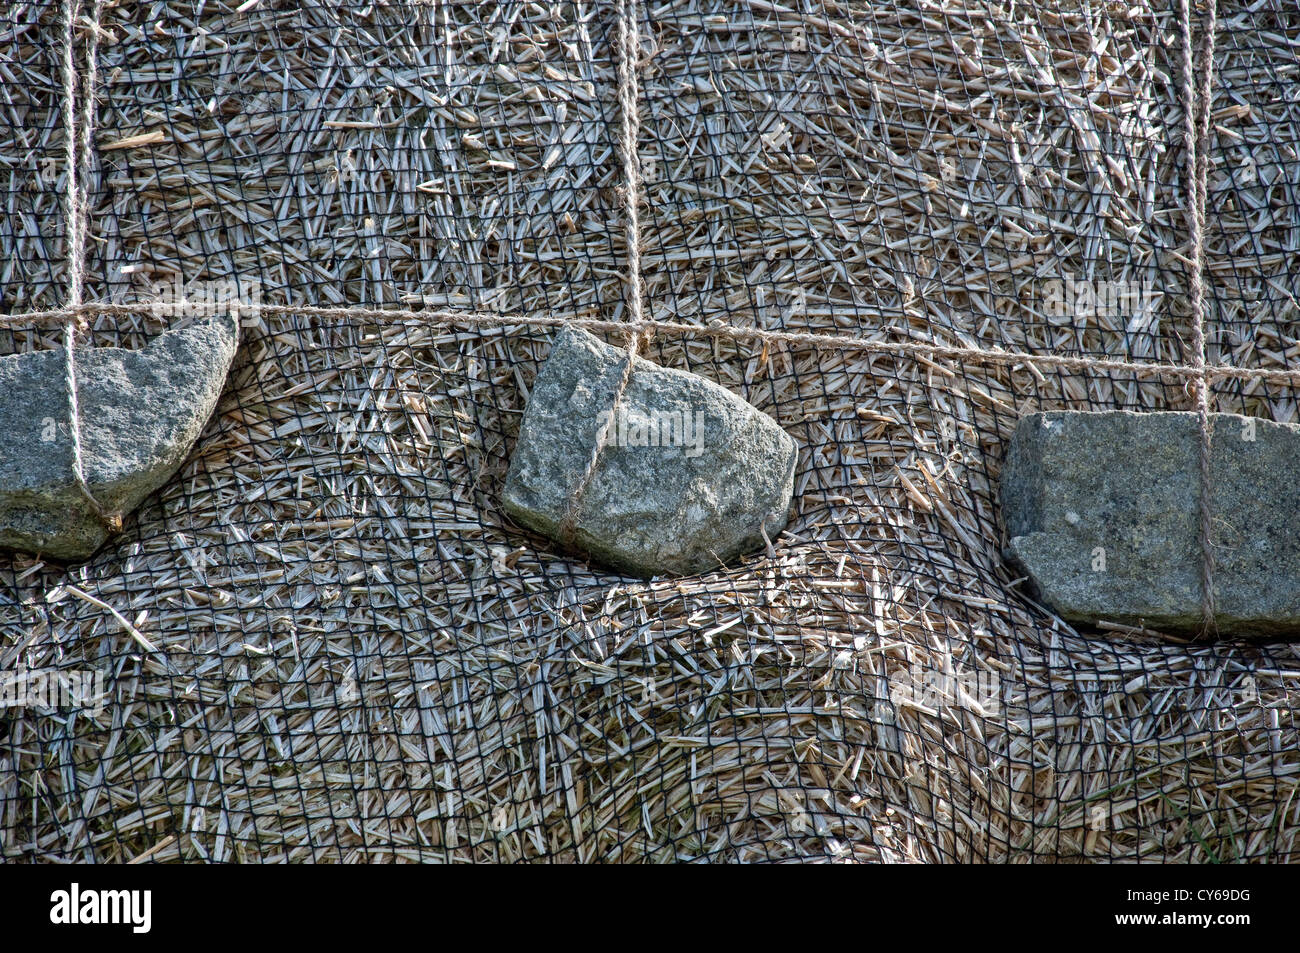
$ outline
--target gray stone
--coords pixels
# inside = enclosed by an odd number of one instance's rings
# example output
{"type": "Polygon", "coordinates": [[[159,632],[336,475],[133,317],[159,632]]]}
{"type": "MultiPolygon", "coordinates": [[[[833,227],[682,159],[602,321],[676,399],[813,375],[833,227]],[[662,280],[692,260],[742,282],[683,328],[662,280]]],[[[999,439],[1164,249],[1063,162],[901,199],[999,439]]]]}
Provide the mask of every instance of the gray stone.
{"type": "MultiPolygon", "coordinates": [[[[205,317],[184,328],[165,332],[139,352],[118,348],[77,348],[77,377],[81,415],[84,473],[92,493],[110,512],[129,513],[166,481],[185,459],[214,409],[236,349],[238,333],[236,318],[226,314],[205,317]]],[[[75,484],[66,393],[66,356],[62,348],[0,357],[0,546],[62,560],[84,561],[105,543],[110,534],[75,484]]]]}
{"type": "MultiPolygon", "coordinates": [[[[1009,542],[1005,557],[1031,577],[1041,600],[1069,621],[1090,624],[1105,620],[1175,632],[1196,632],[1201,624],[1201,548],[1199,542],[1198,427],[1194,413],[1053,412],[1031,414],[1020,421],[1010,444],[1001,479],[1002,510],[1009,542]]],[[[1271,636],[1300,633],[1300,427],[1226,414],[1214,414],[1211,458],[1213,483],[1216,622],[1220,633],[1271,636]]]]}
{"type": "MultiPolygon", "coordinates": [[[[574,528],[574,545],[599,563],[633,575],[688,574],[709,570],[764,545],[761,526],[771,540],[787,525],[797,453],[795,442],[769,417],[719,385],[691,373],[664,368],[638,358],[596,472],[586,490],[574,528]],[[638,445],[653,438],[661,445],[638,445]]],[[[572,491],[582,475],[620,377],[625,351],[603,343],[584,331],[565,328],[558,334],[530,395],[504,489],[504,507],[514,521],[560,542],[560,523],[572,491]]]]}

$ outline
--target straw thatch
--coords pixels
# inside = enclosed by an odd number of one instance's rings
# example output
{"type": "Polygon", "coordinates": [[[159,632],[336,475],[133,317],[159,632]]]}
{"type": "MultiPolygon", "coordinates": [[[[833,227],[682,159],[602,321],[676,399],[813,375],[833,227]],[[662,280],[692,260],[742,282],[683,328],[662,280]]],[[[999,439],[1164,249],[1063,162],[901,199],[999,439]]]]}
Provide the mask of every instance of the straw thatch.
{"type": "MultiPolygon", "coordinates": [[[[18,556],[0,562],[0,666],[107,669],[113,697],[103,714],[12,710],[0,727],[0,857],[50,860],[655,860],[1296,859],[1300,659],[1290,646],[1184,645],[1147,631],[1077,632],[1036,607],[1001,562],[995,480],[1004,443],[1020,413],[1043,408],[1188,409],[1182,382],[1153,375],[1060,372],[674,335],[657,337],[648,356],[717,379],[771,414],[801,442],[796,518],[771,553],[724,572],[644,583],[595,573],[504,522],[496,498],[547,333],[522,324],[485,331],[422,321],[263,315],[251,320],[226,394],[192,461],[91,565],[69,569],[18,556]],[[995,705],[939,678],[937,701],[899,690],[925,673],[976,674],[999,686],[995,705]]],[[[650,314],[707,328],[712,322],[1057,353],[1182,362],[1188,337],[1174,17],[1160,5],[1105,0],[825,3],[680,1],[648,5],[642,27],[643,266],[650,314]],[[1148,312],[1056,317],[1044,306],[1044,284],[1070,276],[1155,289],[1148,312]]],[[[625,255],[613,138],[612,12],[603,4],[287,4],[208,2],[188,20],[164,3],[104,5],[92,188],[90,299],[147,302],[149,281],[256,277],[265,303],[429,307],[619,320],[625,255]]],[[[1223,3],[1209,243],[1212,360],[1279,368],[1295,357],[1293,278],[1300,222],[1294,14],[1223,3]]],[[[62,300],[61,165],[42,177],[42,157],[61,155],[57,9],[21,6],[1,25],[4,309],[30,311],[62,300]]],[[[1212,409],[1296,420],[1289,388],[1223,383],[1212,409]]],[[[143,308],[137,319],[96,318],[96,341],[136,345],[167,322],[143,308]]],[[[17,328],[10,349],[57,346],[56,330],[17,328]]]]}

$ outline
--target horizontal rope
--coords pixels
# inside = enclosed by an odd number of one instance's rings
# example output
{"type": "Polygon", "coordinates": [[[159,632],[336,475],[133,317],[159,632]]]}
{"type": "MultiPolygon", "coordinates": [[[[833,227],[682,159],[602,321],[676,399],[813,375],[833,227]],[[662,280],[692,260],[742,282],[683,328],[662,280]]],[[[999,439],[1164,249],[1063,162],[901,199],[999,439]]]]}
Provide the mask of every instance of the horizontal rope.
{"type": "MultiPolygon", "coordinates": [[[[749,340],[807,346],[812,348],[934,358],[998,365],[1024,364],[1066,370],[1109,370],[1176,379],[1195,379],[1205,375],[1209,380],[1232,379],[1284,384],[1300,384],[1300,368],[1256,369],[1217,364],[1199,368],[1193,365],[1044,354],[910,341],[902,342],[875,341],[852,336],[711,324],[706,326],[646,318],[641,326],[657,335],[745,341],[749,340]]],[[[418,310],[361,307],[265,305],[241,305],[238,309],[272,315],[296,315],[319,318],[412,321],[464,327],[503,327],[526,326],[544,328],[570,326],[625,335],[629,325],[619,321],[534,314],[505,314],[453,309],[418,310]]],[[[95,315],[131,315],[150,311],[151,302],[128,304],[85,303],[75,308],[64,308],[0,316],[0,326],[48,326],[95,315]]]]}

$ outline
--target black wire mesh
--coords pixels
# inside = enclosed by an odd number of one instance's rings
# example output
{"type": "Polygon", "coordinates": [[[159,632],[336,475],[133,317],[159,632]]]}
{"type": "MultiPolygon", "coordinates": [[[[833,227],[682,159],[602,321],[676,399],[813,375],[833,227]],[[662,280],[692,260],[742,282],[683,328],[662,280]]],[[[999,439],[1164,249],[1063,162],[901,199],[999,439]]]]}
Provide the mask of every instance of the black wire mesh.
{"type": "MultiPolygon", "coordinates": [[[[16,707],[0,720],[0,850],[12,860],[360,860],[1291,860],[1296,854],[1296,654],[1289,645],[1182,645],[1108,632],[1076,633],[1026,598],[1001,560],[996,481],[1005,443],[1021,414],[1041,409],[1188,410],[1192,400],[1177,377],[950,361],[709,337],[710,323],[1166,363],[1187,361],[1178,63],[1173,9],[1108,3],[776,4],[754,1],[652,5],[640,13],[644,266],[650,314],[700,328],[654,338],[646,357],[717,380],[771,415],[798,440],[797,514],[776,555],[688,580],[630,581],[568,559],[504,519],[498,498],[524,404],[551,334],[525,323],[486,329],[422,320],[248,313],[237,367],[191,460],[88,565],[67,567],[16,554],[0,561],[1,667],[105,673],[104,711],[16,707]]],[[[93,168],[89,299],[142,305],[139,317],[93,319],[96,343],[141,346],[168,323],[146,305],[170,287],[235,280],[239,296],[265,304],[426,308],[621,320],[625,248],[614,138],[613,8],[581,4],[203,4],[188,13],[151,3],[105,9],[93,168]]],[[[1277,2],[1221,5],[1210,214],[1211,358],[1250,368],[1285,367],[1294,349],[1300,166],[1295,111],[1297,14],[1277,2]]],[[[17,5],[1,25],[6,143],[5,310],[14,314],[62,302],[64,238],[58,7],[17,5]]],[[[1215,385],[1215,410],[1295,421],[1293,388],[1232,380],[1215,385]]],[[[12,351],[55,345],[50,329],[17,328],[12,351]]]]}

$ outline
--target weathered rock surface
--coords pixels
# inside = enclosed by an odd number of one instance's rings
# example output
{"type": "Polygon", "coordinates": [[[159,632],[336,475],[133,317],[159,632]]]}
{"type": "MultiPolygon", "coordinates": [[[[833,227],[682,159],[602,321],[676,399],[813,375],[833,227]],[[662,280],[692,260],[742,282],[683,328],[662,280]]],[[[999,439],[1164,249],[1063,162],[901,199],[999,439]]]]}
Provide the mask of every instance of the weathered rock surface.
{"type": "MultiPolygon", "coordinates": [[[[139,352],[117,348],[78,348],[77,365],[84,471],[91,492],[109,511],[128,513],[165,482],[185,459],[214,409],[237,347],[237,319],[225,314],[205,317],[184,328],[165,332],[139,352]]],[[[0,546],[73,562],[88,559],[111,535],[78,488],[73,477],[73,455],[65,386],[66,354],[60,349],[0,357],[0,546]]]]}
{"type": "MultiPolygon", "coordinates": [[[[1087,623],[1106,620],[1176,632],[1197,632],[1201,624],[1201,548],[1199,542],[1198,427],[1194,413],[1053,412],[1031,414],[1020,421],[1010,444],[1001,479],[1002,510],[1009,541],[1005,557],[1031,576],[1041,600],[1069,621],[1087,623]]],[[[1300,632],[1300,426],[1215,413],[1212,446],[1216,620],[1220,633],[1277,636],[1300,632]]]]}
{"type": "MultiPolygon", "coordinates": [[[[760,525],[772,540],[787,524],[797,452],[795,443],[772,419],[722,387],[693,374],[658,366],[638,358],[597,469],[583,496],[572,543],[597,562],[633,575],[688,574],[715,568],[737,556],[764,546],[760,525]]],[[[603,417],[610,409],[625,353],[580,330],[564,328],[557,336],[530,395],[504,489],[505,510],[516,522],[557,540],[566,505],[586,466],[603,417]]]]}

